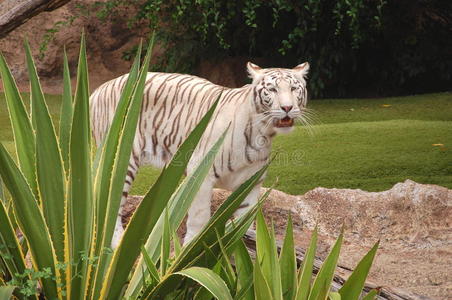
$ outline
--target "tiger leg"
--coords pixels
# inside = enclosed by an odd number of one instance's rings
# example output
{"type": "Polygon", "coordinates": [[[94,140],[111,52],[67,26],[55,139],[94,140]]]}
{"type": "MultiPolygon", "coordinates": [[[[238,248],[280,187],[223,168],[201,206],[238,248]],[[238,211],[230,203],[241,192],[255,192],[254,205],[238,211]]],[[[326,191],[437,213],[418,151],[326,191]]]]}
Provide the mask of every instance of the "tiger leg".
{"type": "Polygon", "coordinates": [[[212,191],[214,184],[212,180],[207,177],[201,186],[188,212],[186,227],[186,233],[184,239],[184,245],[188,244],[201,230],[208,221],[210,217],[211,211],[210,212],[211,206],[212,191]]]}
{"type": "Polygon", "coordinates": [[[115,250],[119,244],[121,239],[124,232],[124,228],[122,222],[122,214],[123,208],[126,203],[129,191],[137,173],[139,166],[139,160],[137,155],[133,154],[130,159],[126,177],[123,189],[120,206],[117,217],[116,222],[115,228],[112,240],[111,247],[115,250]]]}
{"type": "Polygon", "coordinates": [[[237,218],[243,215],[251,209],[258,201],[260,194],[260,190],[262,185],[262,181],[255,185],[255,186],[247,196],[239,207],[234,213],[234,217],[237,218]]]}

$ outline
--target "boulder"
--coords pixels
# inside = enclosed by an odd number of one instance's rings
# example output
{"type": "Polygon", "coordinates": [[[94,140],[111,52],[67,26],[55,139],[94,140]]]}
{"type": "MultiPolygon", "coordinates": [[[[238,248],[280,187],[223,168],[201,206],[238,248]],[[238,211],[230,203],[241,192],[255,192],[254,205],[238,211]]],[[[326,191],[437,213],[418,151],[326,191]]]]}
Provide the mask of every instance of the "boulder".
{"type": "Polygon", "coordinates": [[[62,93],[63,50],[66,49],[74,83],[82,29],[86,33],[87,45],[87,53],[90,75],[90,86],[92,90],[104,82],[128,72],[133,62],[122,59],[123,53],[138,44],[140,38],[149,36],[148,30],[131,30],[127,25],[127,10],[115,17],[117,22],[102,22],[94,14],[88,15],[83,15],[78,7],[92,3],[90,0],[75,0],[51,12],[44,12],[34,17],[16,29],[0,40],[0,49],[7,61],[21,91],[28,91],[28,79],[23,42],[27,39],[35,57],[35,62],[44,92],[54,94],[62,93]],[[44,56],[40,57],[39,49],[44,46],[48,48],[43,52],[44,56]],[[54,30],[58,31],[54,34],[48,34],[54,30]],[[46,43],[46,35],[50,38],[46,43]]]}

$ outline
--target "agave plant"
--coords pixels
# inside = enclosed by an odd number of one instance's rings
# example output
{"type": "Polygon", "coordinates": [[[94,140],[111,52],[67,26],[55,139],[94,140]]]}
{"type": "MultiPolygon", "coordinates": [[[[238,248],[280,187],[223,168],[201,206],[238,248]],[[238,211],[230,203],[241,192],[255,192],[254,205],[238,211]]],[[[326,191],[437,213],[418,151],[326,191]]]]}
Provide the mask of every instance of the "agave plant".
{"type": "Polygon", "coordinates": [[[26,48],[31,90],[30,108],[28,112],[4,58],[0,55],[0,71],[14,136],[16,160],[0,145],[0,175],[11,197],[0,196],[0,299],[9,299],[12,293],[17,299],[120,299],[125,295],[129,298],[143,296],[167,295],[179,281],[176,276],[192,276],[193,270],[205,276],[211,274],[204,268],[212,265],[210,253],[218,253],[220,243],[228,247],[236,243],[245,232],[257,212],[257,207],[235,222],[226,224],[231,215],[266,170],[259,171],[231,195],[192,243],[181,249],[173,232],[181,222],[210,167],[224,137],[219,139],[193,174],[181,181],[187,164],[213,113],[215,104],[206,114],[159,176],[134,213],[117,248],[112,250],[110,245],[142,101],[142,96],[151,54],[152,42],[140,68],[140,46],[109,131],[102,145],[95,152],[92,145],[89,116],[89,92],[85,42],[82,36],[78,66],[76,91],[72,97],[67,57],[64,57],[64,89],[58,137],[48,110],[28,44],[26,48]],[[169,242],[172,238],[177,259],[169,265],[169,242]],[[146,252],[144,261],[134,266],[141,253],[143,244],[146,252]],[[158,281],[154,281],[156,265],[160,271],[158,281]],[[33,267],[28,266],[25,259],[28,252],[33,267]],[[19,230],[24,237],[21,241],[16,234],[19,230]],[[149,271],[143,272],[143,265],[150,266],[149,271]]]}
{"type": "Polygon", "coordinates": [[[378,290],[372,290],[366,295],[362,297],[363,287],[378,247],[378,241],[362,259],[348,279],[338,291],[333,291],[331,287],[338,259],[343,238],[341,233],[315,277],[313,271],[317,240],[317,229],[314,230],[309,247],[306,252],[302,264],[298,270],[295,252],[292,221],[290,217],[288,223],[282,248],[278,254],[273,226],[269,229],[260,210],[257,216],[256,251],[256,256],[254,264],[243,241],[238,241],[232,252],[234,266],[228,261],[231,257],[230,253],[224,252],[225,258],[222,262],[222,268],[218,268],[219,273],[230,289],[233,299],[254,300],[324,300],[328,299],[335,300],[356,300],[361,299],[368,300],[375,299],[378,290]]]}
{"type": "MultiPolygon", "coordinates": [[[[174,252],[170,257],[171,237],[175,236],[167,217],[164,222],[161,249],[155,260],[143,247],[143,254],[147,276],[143,283],[141,293],[129,295],[128,299],[185,299],[256,300],[341,300],[373,300],[379,291],[373,290],[363,296],[363,287],[378,247],[378,241],[358,264],[356,268],[340,289],[334,292],[331,288],[343,238],[341,233],[315,277],[313,271],[317,240],[317,228],[313,232],[309,248],[307,250],[302,264],[298,270],[295,252],[292,220],[289,218],[283,245],[279,254],[273,227],[269,229],[260,210],[257,216],[256,255],[254,263],[242,239],[230,239],[225,235],[217,234],[217,240],[212,239],[210,244],[204,244],[204,250],[193,251],[202,240],[204,233],[197,237],[188,249],[182,249],[175,238],[173,244],[174,252]],[[185,260],[186,255],[193,257],[198,256],[196,267],[184,262],[195,261],[191,259],[185,260]]],[[[241,220],[236,224],[230,223],[229,231],[237,227],[248,228],[239,224],[241,220]]],[[[255,214],[256,206],[250,214],[255,214]]]]}

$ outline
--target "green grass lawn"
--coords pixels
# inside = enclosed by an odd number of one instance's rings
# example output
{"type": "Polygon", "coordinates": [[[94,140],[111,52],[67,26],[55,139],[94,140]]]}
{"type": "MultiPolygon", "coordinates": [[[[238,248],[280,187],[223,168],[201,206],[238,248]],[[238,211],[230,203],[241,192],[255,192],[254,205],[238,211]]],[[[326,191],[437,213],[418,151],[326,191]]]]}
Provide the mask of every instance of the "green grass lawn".
{"type": "MultiPolygon", "coordinates": [[[[406,97],[371,99],[347,99],[313,100],[307,105],[315,111],[318,119],[311,133],[303,127],[297,127],[292,134],[276,136],[274,144],[276,158],[270,167],[265,185],[269,186],[276,182],[276,188],[292,194],[300,194],[318,186],[333,188],[358,188],[370,191],[376,191],[388,189],[394,184],[409,178],[418,182],[438,184],[452,188],[452,93],[442,93],[406,97]]],[[[145,166],[140,172],[132,190],[136,194],[144,194],[157,176],[159,171],[145,166]]],[[[5,141],[12,150],[12,137],[3,96],[0,95],[0,140],[5,141]]],[[[53,116],[58,119],[60,96],[49,96],[48,103],[53,116]]]]}

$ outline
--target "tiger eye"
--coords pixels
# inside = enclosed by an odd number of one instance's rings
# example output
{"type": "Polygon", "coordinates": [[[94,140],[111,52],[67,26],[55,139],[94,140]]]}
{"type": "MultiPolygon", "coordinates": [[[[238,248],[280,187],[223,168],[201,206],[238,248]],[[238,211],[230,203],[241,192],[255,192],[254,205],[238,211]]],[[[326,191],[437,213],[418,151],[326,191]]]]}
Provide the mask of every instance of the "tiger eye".
{"type": "Polygon", "coordinates": [[[269,88],[269,91],[273,92],[277,92],[277,90],[276,89],[272,87],[273,88],[269,88]]]}

